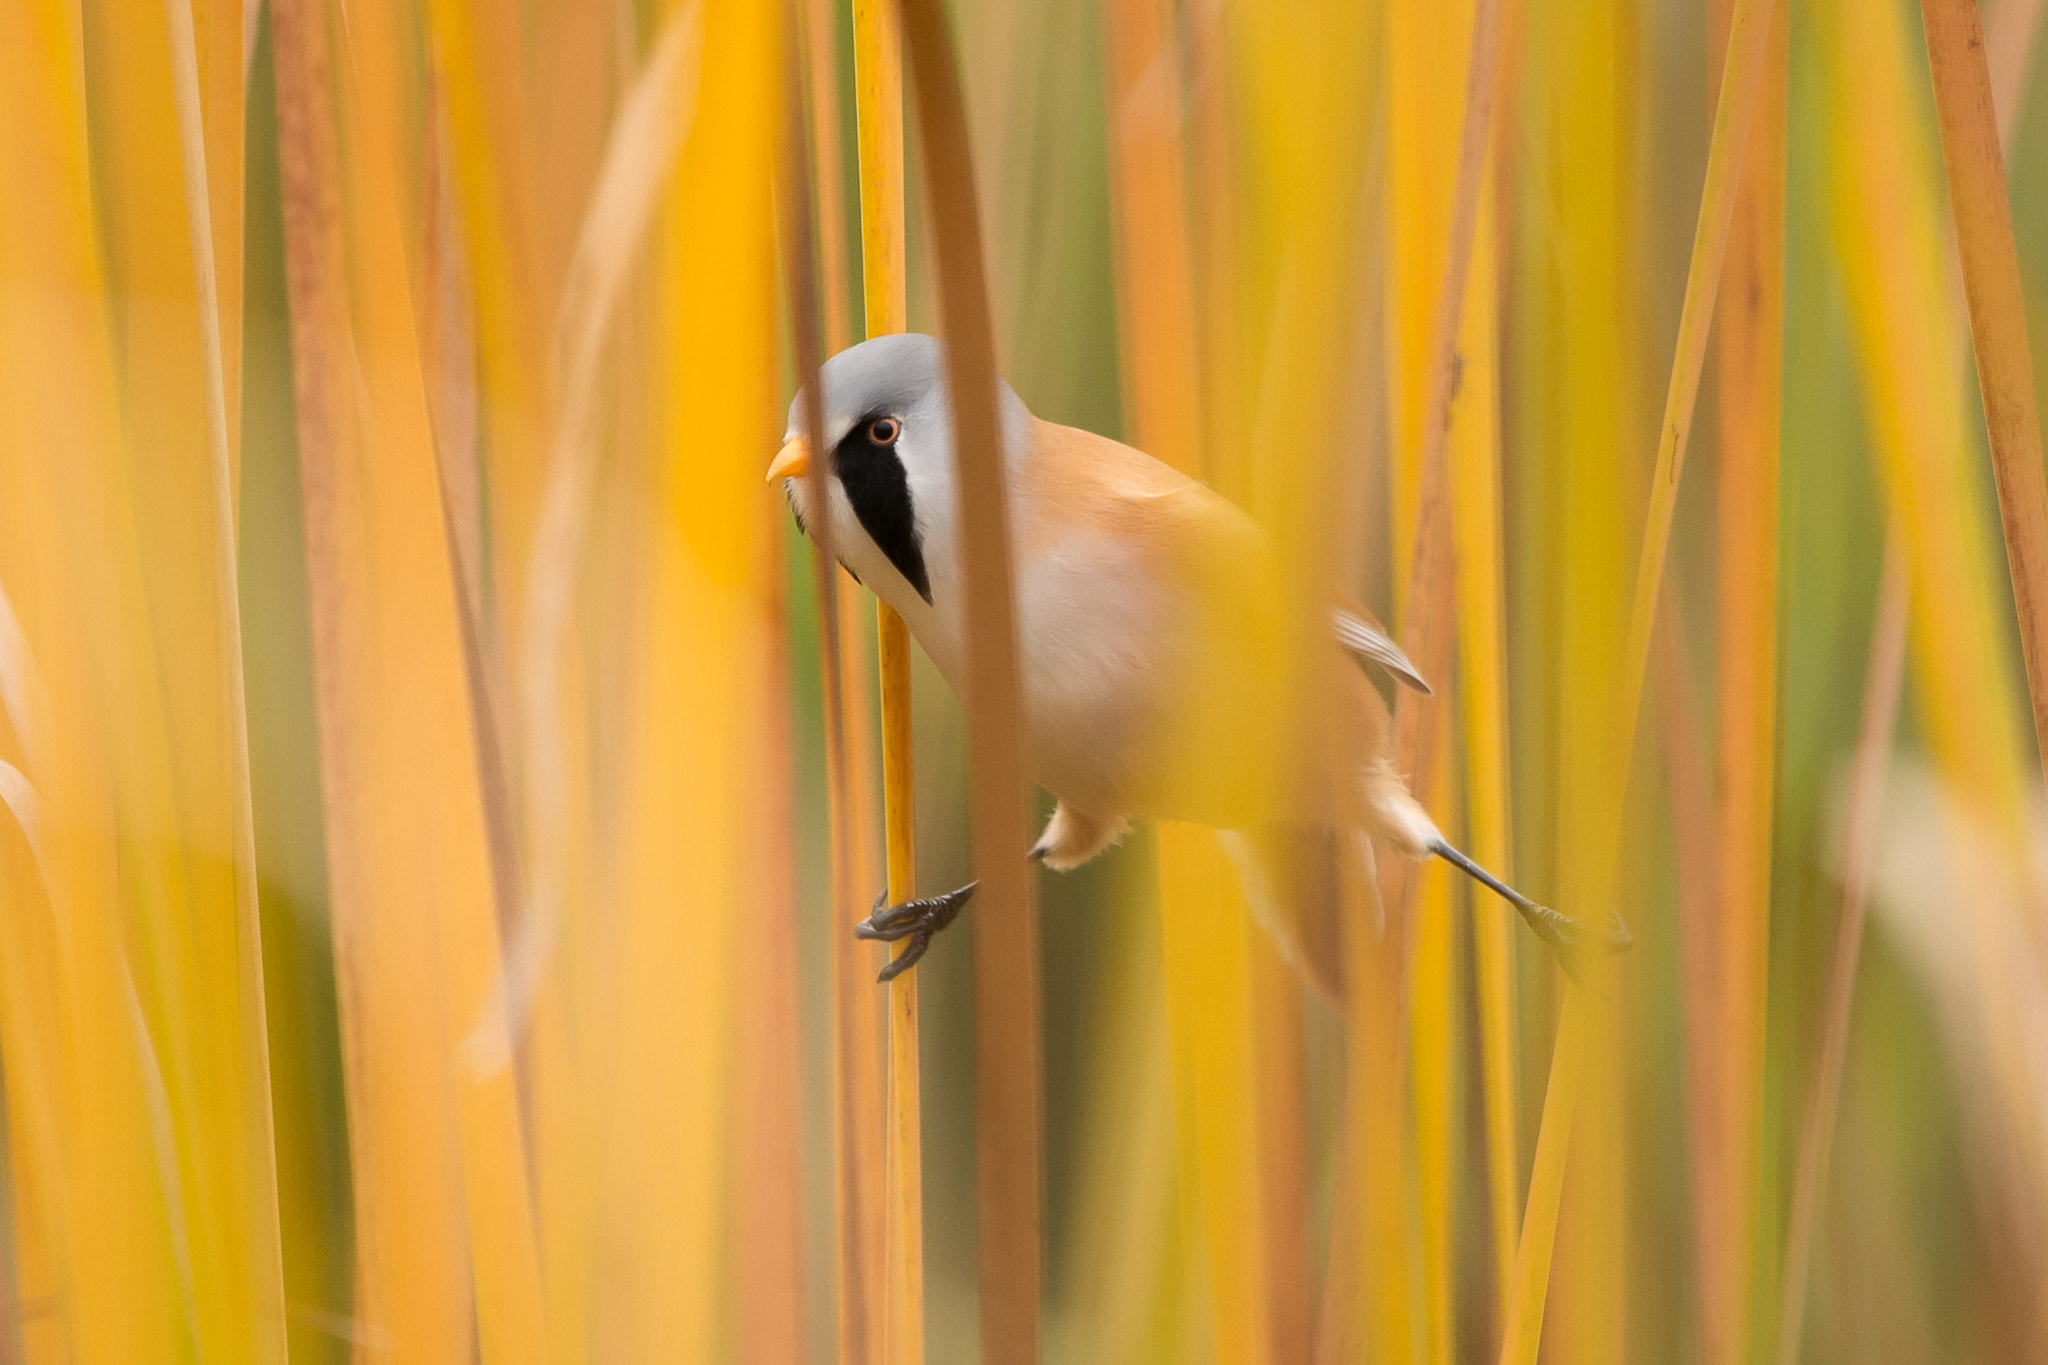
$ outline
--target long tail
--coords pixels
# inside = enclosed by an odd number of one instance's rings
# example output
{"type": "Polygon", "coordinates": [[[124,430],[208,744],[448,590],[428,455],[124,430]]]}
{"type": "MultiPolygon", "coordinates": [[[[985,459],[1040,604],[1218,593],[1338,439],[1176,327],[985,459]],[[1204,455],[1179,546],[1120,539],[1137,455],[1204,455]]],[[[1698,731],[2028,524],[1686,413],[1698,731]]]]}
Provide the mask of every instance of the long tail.
{"type": "MultiPolygon", "coordinates": [[[[1539,937],[1551,946],[1568,975],[1579,982],[1586,948],[1585,925],[1577,919],[1540,904],[1510,886],[1439,835],[1428,842],[1428,850],[1509,901],[1539,937]]],[[[1617,911],[1602,942],[1607,952],[1616,954],[1632,946],[1633,940],[1617,911]]]]}

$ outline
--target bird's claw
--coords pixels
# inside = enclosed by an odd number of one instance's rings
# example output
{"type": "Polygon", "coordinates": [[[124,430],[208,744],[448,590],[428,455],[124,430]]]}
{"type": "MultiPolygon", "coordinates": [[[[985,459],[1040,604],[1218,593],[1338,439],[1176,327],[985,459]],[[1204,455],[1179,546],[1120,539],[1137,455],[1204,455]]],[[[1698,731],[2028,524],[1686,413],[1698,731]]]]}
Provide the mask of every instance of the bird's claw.
{"type": "Polygon", "coordinates": [[[1631,948],[1635,942],[1619,909],[1610,912],[1610,927],[1606,937],[1609,952],[1618,954],[1631,948]]]}
{"type": "Polygon", "coordinates": [[[909,940],[904,951],[889,962],[878,975],[878,982],[887,983],[917,963],[929,948],[933,936],[951,924],[978,886],[977,881],[942,895],[914,899],[892,906],[887,905],[887,888],[878,896],[870,915],[855,925],[856,936],[865,939],[891,942],[909,940]]]}
{"type": "MultiPolygon", "coordinates": [[[[1517,907],[1538,937],[1551,946],[1567,975],[1578,984],[1585,984],[1582,974],[1585,944],[1583,938],[1586,927],[1580,920],[1546,906],[1532,903],[1517,907]]],[[[1603,936],[1602,945],[1609,955],[1621,953],[1633,946],[1633,940],[1619,912],[1614,911],[1608,932],[1603,936]]]]}

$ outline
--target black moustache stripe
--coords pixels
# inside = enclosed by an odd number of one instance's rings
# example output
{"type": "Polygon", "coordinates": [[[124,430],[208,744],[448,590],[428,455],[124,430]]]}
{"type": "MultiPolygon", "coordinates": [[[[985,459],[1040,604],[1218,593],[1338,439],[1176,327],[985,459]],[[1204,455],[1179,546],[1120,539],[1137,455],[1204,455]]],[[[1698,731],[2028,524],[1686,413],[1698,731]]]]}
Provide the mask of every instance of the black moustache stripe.
{"type": "Polygon", "coordinates": [[[893,447],[879,446],[867,438],[873,419],[863,418],[833,451],[834,471],[861,526],[895,568],[929,605],[932,597],[907,478],[900,456],[893,447]]]}

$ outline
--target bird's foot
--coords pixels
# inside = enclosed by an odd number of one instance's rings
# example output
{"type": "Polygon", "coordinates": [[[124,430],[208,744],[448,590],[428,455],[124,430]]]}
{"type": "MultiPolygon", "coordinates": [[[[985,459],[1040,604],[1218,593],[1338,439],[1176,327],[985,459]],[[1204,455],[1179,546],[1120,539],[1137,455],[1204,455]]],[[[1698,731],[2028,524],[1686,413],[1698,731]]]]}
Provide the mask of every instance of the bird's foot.
{"type": "Polygon", "coordinates": [[[876,979],[884,984],[915,965],[929,948],[932,937],[952,923],[978,886],[978,882],[971,883],[942,895],[913,899],[891,906],[887,905],[887,888],[878,895],[871,914],[856,925],[855,932],[859,938],[891,942],[909,940],[905,950],[886,965],[876,979]]]}
{"type": "MultiPolygon", "coordinates": [[[[1584,922],[1549,907],[1532,902],[1516,901],[1516,907],[1532,930],[1554,950],[1560,964],[1571,979],[1580,984],[1585,984],[1582,973],[1587,947],[1587,926],[1584,922]]],[[[1612,914],[1610,928],[1597,944],[1608,955],[1618,954],[1633,946],[1633,939],[1618,911],[1612,914]]]]}

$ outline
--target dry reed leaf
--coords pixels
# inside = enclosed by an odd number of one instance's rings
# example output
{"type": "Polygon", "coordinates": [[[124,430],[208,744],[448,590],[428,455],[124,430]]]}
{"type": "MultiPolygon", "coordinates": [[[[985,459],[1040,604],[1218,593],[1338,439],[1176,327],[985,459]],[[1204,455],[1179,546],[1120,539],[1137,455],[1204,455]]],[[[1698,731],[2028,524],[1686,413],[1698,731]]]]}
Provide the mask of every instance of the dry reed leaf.
{"type": "Polygon", "coordinates": [[[430,56],[444,89],[456,171],[473,258],[483,408],[491,442],[487,513],[493,547],[494,593],[502,614],[488,623],[488,638],[500,659],[519,659],[516,632],[524,622],[523,599],[559,398],[547,360],[548,325],[562,293],[563,265],[545,254],[537,187],[535,136],[528,105],[526,48],[520,7],[475,0],[426,0],[432,39],[430,56]]]}
{"type": "Polygon", "coordinates": [[[970,146],[948,20],[938,0],[906,0],[902,7],[905,44],[912,69],[930,205],[957,446],[959,512],[965,556],[968,633],[967,683],[975,869],[980,885],[974,923],[977,1170],[979,1205],[980,1327],[985,1365],[1020,1365],[1037,1360],[1041,1272],[1041,1149],[1038,924],[1035,891],[1020,851],[1028,847],[1009,523],[1003,487],[994,344],[970,146]]]}
{"type": "Polygon", "coordinates": [[[381,90],[358,92],[348,73],[361,69],[347,48],[330,63],[328,15],[320,5],[280,6],[276,36],[280,135],[326,808],[352,1128],[358,1225],[358,1316],[407,1351],[468,1350],[468,1261],[474,1269],[477,1332],[487,1361],[534,1358],[548,1339],[514,1078],[503,1068],[484,1076],[452,1065],[500,976],[496,897],[456,578],[445,531],[394,196],[393,145],[374,134],[393,125],[381,90]]]}
{"type": "MultiPolygon", "coordinates": [[[[20,621],[14,667],[31,658],[45,683],[42,736],[22,739],[39,793],[48,911],[40,916],[28,859],[9,857],[10,957],[31,979],[15,978],[0,1044],[24,1066],[13,1130],[42,1134],[21,1149],[30,1169],[14,1177],[32,1190],[24,1271],[53,1296],[35,1344],[86,1359],[166,1360],[193,1329],[193,1303],[177,1257],[191,1246],[185,1178],[214,1189],[243,1172],[192,1167],[226,1155],[218,1144],[180,1152],[160,1125],[163,1098],[153,1041],[138,1029],[131,975],[138,918],[164,928],[165,842],[132,843],[180,814],[167,782],[160,694],[131,685],[149,666],[149,610],[122,447],[122,407],[87,153],[82,35],[67,5],[14,6],[0,16],[0,112],[11,132],[0,144],[0,195],[39,211],[0,215],[0,485],[0,572],[20,621]]],[[[199,1245],[209,1254],[227,1248],[212,1234],[229,1229],[204,1214],[199,1245]]],[[[221,1106],[219,1145],[235,1140],[238,1106],[221,1106]]],[[[203,1022],[217,1030],[240,1006],[232,994],[203,1022]]]]}
{"type": "Polygon", "coordinates": [[[467,246],[454,179],[452,139],[446,112],[445,83],[431,67],[425,74],[422,150],[421,353],[446,514],[471,618],[484,619],[482,495],[483,463],[480,436],[474,298],[465,258],[467,246]]]}
{"type": "MultiPolygon", "coordinates": [[[[603,385],[605,347],[622,331],[617,320],[629,281],[646,260],[645,243],[696,105],[702,40],[702,7],[692,2],[671,10],[617,107],[599,163],[591,166],[547,353],[549,384],[560,399],[527,575],[516,689],[524,839],[521,902],[513,919],[507,965],[530,964],[504,1005],[504,1030],[487,1014],[484,1038],[524,1035],[529,1019],[535,1168],[552,1329],[561,1349],[573,1356],[590,1342],[598,1211],[598,1135],[593,1117],[599,1079],[588,973],[598,951],[578,910],[595,868],[592,757],[583,738],[591,710],[580,671],[569,666],[585,636],[574,627],[574,603],[588,560],[599,467],[601,405],[616,396],[603,385]]],[[[580,178],[577,168],[556,162],[552,174],[580,178]]]]}
{"type": "Polygon", "coordinates": [[[654,221],[681,142],[695,116],[703,36],[702,6],[693,1],[671,12],[619,111],[569,265],[549,360],[562,399],[529,566],[522,658],[520,748],[525,776],[527,851],[524,932],[552,932],[566,889],[567,829],[562,652],[589,533],[597,474],[601,362],[624,293],[654,221]]]}
{"type": "Polygon", "coordinates": [[[1903,545],[1895,531],[1888,539],[1863,692],[1858,738],[1851,765],[1843,822],[1840,908],[1822,1015],[1822,1032],[1801,1128],[1789,1210],[1776,1331],[1776,1359],[1780,1365],[1795,1365],[1799,1358],[1808,1282],[1845,1068],[1853,996],[1873,874],[1904,669],[1909,595],[1903,545]]]}
{"type": "MultiPolygon", "coordinates": [[[[138,510],[130,549],[142,577],[149,633],[129,644],[129,665],[158,688],[128,704],[140,724],[115,751],[127,827],[136,834],[134,899],[128,924],[136,991],[162,1071],[191,1260],[194,1331],[203,1349],[245,1350],[269,1359],[283,1356],[283,1307],[245,727],[243,716],[233,500],[233,413],[228,409],[202,83],[189,7],[139,1],[85,17],[112,291],[107,301],[121,355],[119,374],[128,459],[108,487],[138,510]]],[[[214,115],[239,120],[239,101],[214,115]]]]}
{"type": "MultiPolygon", "coordinates": [[[[2048,1256],[2038,1212],[2042,1205],[2034,1136],[2048,1116],[2048,978],[2023,921],[2027,890],[2014,880],[1970,879],[1964,889],[1997,904],[1997,913],[1963,918],[1950,913],[1959,867],[1997,866],[2004,857],[2001,833],[1980,818],[1971,801],[1924,762],[1900,758],[1890,775],[1869,875],[1873,908],[1928,997],[1953,1082],[1953,1105],[1969,1173],[1966,1189],[1983,1246],[1981,1291],[1990,1299],[1991,1355],[1999,1359],[2037,1359],[2044,1351],[2044,1326],[2037,1312],[2039,1281],[2048,1256]],[[1999,1022],[2013,1030],[2012,1036],[1994,1040],[1981,998],[1992,992],[2013,1004],[2013,1013],[1999,1022]],[[2017,1097],[1998,1071],[2013,1059],[2031,1088],[2017,1097]]],[[[2038,805],[2030,823],[2030,838],[2037,856],[2048,840],[2038,805]]],[[[1844,1170],[1854,1173],[1860,1147],[1852,1142],[1842,1149],[1844,1170]]],[[[1908,1260],[1924,1259],[1924,1251],[1907,1249],[1908,1260]]]]}
{"type": "MultiPolygon", "coordinates": [[[[231,508],[238,505],[241,429],[245,179],[246,77],[243,48],[244,0],[191,0],[192,63],[189,74],[203,130],[197,163],[204,165],[204,198],[208,206],[208,255],[214,263],[214,323],[218,336],[231,508]]],[[[175,37],[182,5],[167,5],[175,37]]],[[[188,176],[195,159],[187,152],[188,176]]]]}
{"type": "MultiPolygon", "coordinates": [[[[48,965],[57,961],[55,926],[51,918],[52,867],[46,854],[42,798],[22,769],[6,762],[0,772],[0,792],[21,837],[0,836],[0,910],[11,951],[0,957],[0,1065],[5,1067],[12,1099],[8,1107],[9,1181],[13,1203],[14,1323],[24,1353],[31,1361],[65,1357],[67,1325],[61,1312],[49,1311],[31,1319],[20,1312],[20,1304],[58,1303],[65,1219],[61,1125],[62,1002],[48,965]]],[[[0,589],[0,699],[4,699],[13,752],[32,769],[45,765],[53,742],[43,684],[11,603],[0,589]]]]}

